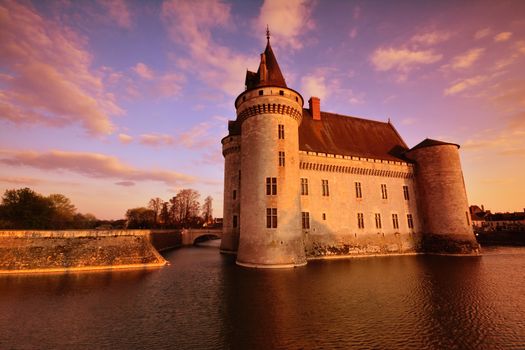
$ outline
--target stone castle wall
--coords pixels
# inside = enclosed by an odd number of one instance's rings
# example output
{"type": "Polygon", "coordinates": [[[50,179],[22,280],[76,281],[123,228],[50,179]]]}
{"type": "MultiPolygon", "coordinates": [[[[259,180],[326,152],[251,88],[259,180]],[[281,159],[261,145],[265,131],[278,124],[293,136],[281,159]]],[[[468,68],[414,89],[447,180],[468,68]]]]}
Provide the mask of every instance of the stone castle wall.
{"type": "Polygon", "coordinates": [[[475,239],[470,218],[466,193],[460,160],[458,146],[453,144],[442,144],[419,148],[410,151],[407,156],[416,161],[416,185],[420,197],[419,206],[422,221],[423,245],[423,250],[428,253],[479,254],[479,246],[475,239]]]}
{"type": "Polygon", "coordinates": [[[419,250],[421,226],[417,206],[418,196],[413,175],[413,166],[409,163],[330,155],[301,152],[300,157],[301,164],[300,177],[308,179],[308,195],[301,195],[301,211],[310,213],[310,229],[303,229],[307,258],[316,258],[334,256],[344,256],[415,253],[419,250]],[[328,180],[329,188],[329,196],[322,196],[322,180],[328,180]],[[364,213],[364,228],[358,228],[357,213],[364,213]],[[357,198],[355,182],[361,183],[362,198],[357,198]],[[381,215],[381,229],[376,228],[375,217],[376,212],[381,215]],[[385,184],[387,189],[387,199],[382,199],[381,184],[385,184]],[[414,228],[409,228],[406,214],[412,214],[414,228]],[[398,214],[398,229],[394,228],[392,214],[398,214]],[[408,186],[409,196],[407,201],[404,196],[403,186],[408,186]]]}
{"type": "MultiPolygon", "coordinates": [[[[296,93],[286,88],[266,87],[247,92],[246,100],[237,104],[238,120],[242,120],[241,129],[241,183],[242,189],[240,198],[242,211],[240,219],[240,238],[237,259],[237,264],[261,267],[285,265],[293,266],[306,264],[300,221],[299,183],[298,126],[302,116],[302,98],[296,93]],[[267,216],[266,212],[268,208],[277,208],[278,228],[267,228],[267,216]],[[277,177],[277,195],[266,195],[266,177],[277,177]],[[278,125],[284,125],[285,139],[278,139],[278,125]],[[284,166],[279,166],[279,152],[284,152],[284,166]]],[[[245,98],[241,95],[237,101],[245,98]]]]}
{"type": "Polygon", "coordinates": [[[237,251],[239,241],[240,211],[240,199],[241,191],[240,172],[241,168],[240,161],[240,136],[227,136],[222,140],[223,148],[223,155],[225,159],[224,176],[223,211],[223,235],[220,248],[222,253],[233,253],[237,251]],[[237,216],[237,222],[234,228],[233,217],[237,216]]]}

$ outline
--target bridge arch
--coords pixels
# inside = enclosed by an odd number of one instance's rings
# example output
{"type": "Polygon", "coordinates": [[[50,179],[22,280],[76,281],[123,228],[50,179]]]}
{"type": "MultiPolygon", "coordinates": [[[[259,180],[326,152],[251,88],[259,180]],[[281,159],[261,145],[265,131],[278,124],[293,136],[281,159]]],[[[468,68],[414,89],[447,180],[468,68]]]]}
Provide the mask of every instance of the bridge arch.
{"type": "Polygon", "coordinates": [[[205,242],[210,240],[214,240],[221,239],[220,235],[208,233],[204,233],[201,235],[197,236],[193,238],[193,244],[191,245],[197,245],[200,243],[205,242]]]}

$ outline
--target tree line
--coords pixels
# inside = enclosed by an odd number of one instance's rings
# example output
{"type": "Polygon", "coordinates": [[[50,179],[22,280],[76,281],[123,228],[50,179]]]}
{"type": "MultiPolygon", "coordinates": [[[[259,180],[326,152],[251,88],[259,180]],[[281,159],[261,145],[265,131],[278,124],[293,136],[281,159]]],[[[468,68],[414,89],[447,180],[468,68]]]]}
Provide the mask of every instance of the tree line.
{"type": "Polygon", "coordinates": [[[211,196],[207,196],[204,200],[202,207],[199,201],[200,196],[199,192],[193,189],[182,189],[173,197],[167,201],[165,201],[158,197],[150,199],[147,206],[128,209],[126,213],[127,228],[138,228],[142,229],[153,228],[194,228],[213,225],[213,219],[212,204],[213,200],[211,196]]]}
{"type": "Polygon", "coordinates": [[[114,220],[99,220],[92,214],[80,214],[70,199],[61,194],[52,194],[45,196],[26,187],[18,189],[11,189],[4,192],[0,206],[0,229],[40,229],[44,230],[59,229],[124,229],[175,228],[194,228],[213,225],[212,196],[206,196],[202,205],[199,201],[200,195],[198,191],[191,189],[180,190],[176,195],[167,201],[164,201],[160,198],[152,198],[145,207],[130,208],[125,214],[126,219],[114,220]]]}
{"type": "Polygon", "coordinates": [[[67,197],[61,194],[52,194],[48,196],[44,196],[26,187],[26,188],[6,190],[2,198],[2,202],[0,205],[0,229],[92,229],[106,222],[97,219],[94,215],[78,213],[76,208],[67,197]]]}

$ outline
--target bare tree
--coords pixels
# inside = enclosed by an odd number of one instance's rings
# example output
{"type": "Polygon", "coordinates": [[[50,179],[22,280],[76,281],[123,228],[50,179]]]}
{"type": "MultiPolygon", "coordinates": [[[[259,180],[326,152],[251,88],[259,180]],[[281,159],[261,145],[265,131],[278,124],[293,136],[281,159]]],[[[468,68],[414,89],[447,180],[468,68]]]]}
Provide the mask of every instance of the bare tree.
{"type": "Polygon", "coordinates": [[[213,200],[211,196],[207,196],[204,200],[204,203],[202,207],[202,216],[205,224],[211,224],[213,219],[212,204],[213,200]]]}
{"type": "Polygon", "coordinates": [[[148,204],[148,209],[151,209],[154,213],[154,217],[155,223],[158,223],[159,215],[163,205],[163,201],[161,198],[157,197],[150,199],[150,200],[148,204]]]}
{"type": "Polygon", "coordinates": [[[175,225],[180,225],[186,227],[195,225],[199,218],[199,214],[200,206],[199,199],[200,195],[198,191],[191,189],[183,189],[178,192],[176,196],[170,199],[170,215],[175,225]]]}

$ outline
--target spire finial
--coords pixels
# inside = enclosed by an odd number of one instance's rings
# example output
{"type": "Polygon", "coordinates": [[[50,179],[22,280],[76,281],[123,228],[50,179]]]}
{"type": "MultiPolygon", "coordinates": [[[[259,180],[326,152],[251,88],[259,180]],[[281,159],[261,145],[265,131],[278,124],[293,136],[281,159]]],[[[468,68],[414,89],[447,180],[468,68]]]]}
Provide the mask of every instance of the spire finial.
{"type": "Polygon", "coordinates": [[[270,33],[268,24],[267,23],[266,35],[268,43],[269,43],[270,37],[270,33]]]}

